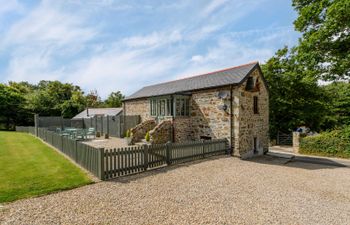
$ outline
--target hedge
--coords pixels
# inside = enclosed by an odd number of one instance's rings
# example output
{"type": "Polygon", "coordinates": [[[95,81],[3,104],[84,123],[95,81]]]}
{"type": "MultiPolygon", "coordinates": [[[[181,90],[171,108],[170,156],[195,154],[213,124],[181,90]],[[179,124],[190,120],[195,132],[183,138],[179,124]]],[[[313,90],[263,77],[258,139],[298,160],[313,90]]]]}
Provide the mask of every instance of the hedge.
{"type": "Polygon", "coordinates": [[[316,136],[309,136],[301,139],[300,146],[300,153],[305,154],[317,155],[326,156],[330,156],[346,158],[350,158],[350,126],[344,128],[339,130],[335,130],[328,132],[324,132],[316,136]]]}

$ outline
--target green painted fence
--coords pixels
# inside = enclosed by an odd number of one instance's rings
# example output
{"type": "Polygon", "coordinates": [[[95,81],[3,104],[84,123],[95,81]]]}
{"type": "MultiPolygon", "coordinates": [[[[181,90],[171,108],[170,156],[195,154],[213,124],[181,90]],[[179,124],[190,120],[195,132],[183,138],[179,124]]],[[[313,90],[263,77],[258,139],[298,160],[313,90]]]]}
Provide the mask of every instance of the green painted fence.
{"type": "MultiPolygon", "coordinates": [[[[38,128],[38,137],[53,146],[83,167],[102,180],[106,180],[122,176],[143,172],[150,169],[179,163],[194,160],[201,159],[215,155],[228,154],[230,150],[226,139],[218,140],[190,142],[186,143],[172,143],[152,145],[136,146],[112,149],[98,149],[87,145],[75,140],[60,135],[44,128],[38,128]]],[[[31,133],[35,135],[35,131],[34,127],[16,127],[16,131],[31,133]]]]}
{"type": "MultiPolygon", "coordinates": [[[[104,154],[104,149],[97,149],[90,146],[84,144],[76,140],[71,139],[67,137],[62,136],[52,131],[50,131],[44,128],[38,128],[38,137],[49,144],[53,146],[60,151],[69,157],[84,168],[89,171],[100,179],[104,179],[104,167],[103,162],[104,154]]],[[[21,132],[27,132],[35,135],[35,127],[16,127],[16,131],[21,132]]]]}
{"type": "Polygon", "coordinates": [[[31,134],[35,135],[35,127],[28,127],[20,126],[16,126],[16,131],[19,132],[31,133],[31,134]]]}
{"type": "Polygon", "coordinates": [[[104,155],[104,179],[109,179],[121,176],[142,172],[149,169],[189,161],[200,159],[214,155],[229,154],[230,150],[226,139],[222,140],[203,141],[184,143],[172,143],[156,145],[147,145],[136,147],[129,147],[105,150],[104,155]]]}

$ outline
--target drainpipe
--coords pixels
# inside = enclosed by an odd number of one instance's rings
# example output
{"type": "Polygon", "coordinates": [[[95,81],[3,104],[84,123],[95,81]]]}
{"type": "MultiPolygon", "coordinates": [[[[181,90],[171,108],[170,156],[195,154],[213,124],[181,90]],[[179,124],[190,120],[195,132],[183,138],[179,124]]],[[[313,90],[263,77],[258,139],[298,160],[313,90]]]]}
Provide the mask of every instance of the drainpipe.
{"type": "Polygon", "coordinates": [[[233,111],[233,87],[234,86],[230,85],[230,152],[232,156],[233,154],[233,148],[234,146],[232,145],[233,141],[233,114],[234,116],[233,111]]]}
{"type": "Polygon", "coordinates": [[[175,96],[171,95],[171,102],[173,103],[171,107],[172,107],[172,141],[174,144],[175,140],[175,130],[174,126],[175,116],[174,116],[176,112],[175,109],[175,105],[176,103],[174,101],[174,97],[175,96]]]}

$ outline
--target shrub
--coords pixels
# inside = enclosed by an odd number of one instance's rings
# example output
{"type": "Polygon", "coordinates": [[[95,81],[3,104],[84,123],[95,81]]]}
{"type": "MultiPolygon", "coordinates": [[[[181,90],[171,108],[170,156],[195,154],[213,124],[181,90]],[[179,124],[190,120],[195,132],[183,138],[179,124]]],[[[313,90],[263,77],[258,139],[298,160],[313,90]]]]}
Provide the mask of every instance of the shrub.
{"type": "Polygon", "coordinates": [[[126,132],[126,135],[124,135],[128,138],[131,137],[131,130],[129,128],[126,132]]]}
{"type": "Polygon", "coordinates": [[[150,140],[150,135],[149,131],[148,131],[145,136],[145,139],[148,143],[150,140]]]}
{"type": "Polygon", "coordinates": [[[309,136],[301,139],[300,146],[300,153],[306,154],[310,154],[328,156],[333,156],[345,158],[350,158],[350,126],[349,126],[342,129],[330,131],[331,132],[324,132],[316,136],[309,136]]]}

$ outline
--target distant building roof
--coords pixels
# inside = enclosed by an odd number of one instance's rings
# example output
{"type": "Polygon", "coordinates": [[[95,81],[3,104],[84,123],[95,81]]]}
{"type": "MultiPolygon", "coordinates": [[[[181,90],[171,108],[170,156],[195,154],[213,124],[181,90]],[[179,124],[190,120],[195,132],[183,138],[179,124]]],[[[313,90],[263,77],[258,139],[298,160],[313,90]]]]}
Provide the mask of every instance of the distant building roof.
{"type": "Polygon", "coordinates": [[[229,85],[238,84],[242,82],[255,68],[259,66],[258,62],[255,62],[247,64],[238,66],[204,74],[191,77],[168,82],[158,84],[144,87],[138,91],[131,95],[125,98],[125,101],[135,99],[149,97],[187,92],[197,90],[217,87],[229,85]]]}
{"type": "Polygon", "coordinates": [[[75,119],[90,118],[96,116],[94,115],[101,116],[107,116],[107,115],[111,116],[115,116],[121,113],[123,109],[121,108],[90,108],[86,109],[75,116],[72,118],[75,119]]]}

